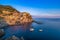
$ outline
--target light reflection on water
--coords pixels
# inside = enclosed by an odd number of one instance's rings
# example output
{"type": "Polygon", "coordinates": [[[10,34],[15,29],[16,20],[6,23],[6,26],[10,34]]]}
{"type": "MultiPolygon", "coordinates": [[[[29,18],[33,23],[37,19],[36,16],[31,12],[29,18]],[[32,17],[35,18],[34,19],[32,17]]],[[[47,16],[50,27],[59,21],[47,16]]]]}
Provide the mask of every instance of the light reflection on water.
{"type": "MultiPolygon", "coordinates": [[[[39,18],[38,20],[38,18],[34,20],[38,21],[42,21],[44,23],[40,25],[39,25],[35,23],[32,24],[32,25],[35,30],[32,32],[31,33],[28,29],[26,32],[24,32],[22,27],[21,26],[9,27],[6,29],[5,28],[6,35],[2,38],[7,38],[13,35],[16,35],[18,37],[24,36],[25,38],[33,40],[31,39],[35,40],[33,39],[37,40],[38,39],[45,40],[43,39],[50,40],[48,39],[52,40],[56,39],[54,40],[58,39],[56,40],[60,39],[60,21],[55,21],[57,20],[53,21],[52,19],[41,19],[39,18]],[[40,29],[44,30],[41,32],[39,32],[39,28],[40,29]]],[[[59,20],[60,20],[60,19],[59,18],[59,20]]]]}

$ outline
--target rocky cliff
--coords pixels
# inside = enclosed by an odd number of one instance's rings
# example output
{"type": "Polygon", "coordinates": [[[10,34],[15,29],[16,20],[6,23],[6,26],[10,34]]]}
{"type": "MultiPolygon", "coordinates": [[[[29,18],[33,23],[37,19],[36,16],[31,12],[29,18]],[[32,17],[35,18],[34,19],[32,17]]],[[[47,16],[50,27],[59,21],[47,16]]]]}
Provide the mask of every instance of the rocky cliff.
{"type": "Polygon", "coordinates": [[[29,23],[33,23],[31,22],[33,21],[32,18],[30,14],[26,12],[20,12],[18,11],[14,8],[10,6],[6,5],[0,5],[0,21],[2,19],[9,25],[17,25],[29,23]]]}

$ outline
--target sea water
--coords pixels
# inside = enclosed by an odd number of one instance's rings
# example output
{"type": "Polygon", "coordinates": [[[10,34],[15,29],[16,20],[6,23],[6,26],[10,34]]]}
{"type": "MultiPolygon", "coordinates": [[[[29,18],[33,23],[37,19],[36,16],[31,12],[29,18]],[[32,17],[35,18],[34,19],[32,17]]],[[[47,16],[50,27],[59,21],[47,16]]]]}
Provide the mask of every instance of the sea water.
{"type": "Polygon", "coordinates": [[[33,32],[32,32],[28,30],[27,29],[25,33],[22,28],[20,26],[16,26],[8,27],[4,29],[5,31],[5,35],[1,38],[5,39],[11,37],[13,35],[17,36],[19,39],[22,35],[24,39],[27,40],[60,40],[60,18],[34,18],[34,20],[41,22],[43,23],[41,24],[32,23],[31,27],[32,26],[34,30],[33,32]],[[43,31],[38,31],[41,29],[43,31]]]}

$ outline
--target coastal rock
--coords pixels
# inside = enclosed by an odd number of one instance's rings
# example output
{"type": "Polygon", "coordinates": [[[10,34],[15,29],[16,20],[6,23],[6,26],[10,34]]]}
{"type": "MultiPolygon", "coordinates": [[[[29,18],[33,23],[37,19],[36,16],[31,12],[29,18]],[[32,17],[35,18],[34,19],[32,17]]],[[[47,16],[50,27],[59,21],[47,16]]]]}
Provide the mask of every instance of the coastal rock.
{"type": "Polygon", "coordinates": [[[31,23],[32,23],[32,17],[29,13],[25,12],[20,12],[13,8],[13,7],[6,5],[7,6],[1,5],[0,6],[0,17],[4,18],[2,19],[6,21],[5,22],[9,25],[16,25],[20,24],[18,25],[28,23],[26,24],[31,23]]]}
{"type": "Polygon", "coordinates": [[[2,19],[0,19],[0,28],[4,28],[8,26],[8,24],[2,19]]]}
{"type": "Polygon", "coordinates": [[[26,29],[26,28],[29,28],[32,23],[33,22],[37,23],[37,24],[42,24],[40,22],[36,22],[35,20],[33,20],[32,16],[30,15],[30,13],[27,12],[19,12],[19,11],[12,7],[8,5],[0,5],[0,19],[2,18],[4,20],[3,22],[1,20],[2,24],[0,24],[0,25],[2,25],[1,28],[2,26],[9,25],[9,26],[15,26],[15,25],[19,25],[19,26],[22,25],[23,28],[26,29]],[[5,22],[4,22],[5,21],[5,22]],[[3,25],[2,24],[3,24],[3,25]]]}
{"type": "Polygon", "coordinates": [[[4,33],[4,29],[0,29],[0,39],[3,35],[4,37],[5,31],[4,33]]]}
{"type": "Polygon", "coordinates": [[[21,40],[19,38],[14,35],[13,36],[6,39],[4,40],[21,40]]]}

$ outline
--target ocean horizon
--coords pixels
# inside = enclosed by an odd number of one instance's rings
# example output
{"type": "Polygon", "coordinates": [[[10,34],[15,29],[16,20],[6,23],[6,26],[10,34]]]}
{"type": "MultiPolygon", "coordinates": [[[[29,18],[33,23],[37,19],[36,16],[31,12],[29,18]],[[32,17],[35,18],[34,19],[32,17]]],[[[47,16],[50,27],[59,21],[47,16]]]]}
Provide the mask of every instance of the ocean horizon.
{"type": "Polygon", "coordinates": [[[4,29],[4,30],[6,34],[1,38],[5,39],[11,37],[13,35],[17,36],[19,39],[22,35],[24,39],[27,40],[60,40],[60,18],[35,18],[33,19],[39,22],[42,22],[42,24],[31,23],[33,24],[31,25],[34,29],[34,31],[32,33],[29,29],[27,30],[25,31],[27,32],[23,32],[22,28],[21,28],[17,26],[15,30],[14,27],[9,27],[4,29]],[[44,30],[40,32],[39,29],[40,29],[44,30]]]}

